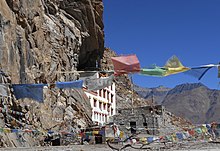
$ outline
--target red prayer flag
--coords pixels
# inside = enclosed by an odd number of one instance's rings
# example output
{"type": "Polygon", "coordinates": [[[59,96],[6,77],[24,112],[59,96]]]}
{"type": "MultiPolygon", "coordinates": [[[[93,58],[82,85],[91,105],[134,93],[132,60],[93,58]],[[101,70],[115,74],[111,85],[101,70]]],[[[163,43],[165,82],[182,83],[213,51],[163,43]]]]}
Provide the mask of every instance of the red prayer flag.
{"type": "Polygon", "coordinates": [[[115,74],[123,74],[132,73],[139,72],[140,70],[140,64],[138,59],[136,55],[125,55],[127,56],[111,57],[114,67],[115,74]]]}
{"type": "Polygon", "coordinates": [[[190,130],[188,131],[191,136],[194,136],[195,134],[195,130],[190,130]]]}

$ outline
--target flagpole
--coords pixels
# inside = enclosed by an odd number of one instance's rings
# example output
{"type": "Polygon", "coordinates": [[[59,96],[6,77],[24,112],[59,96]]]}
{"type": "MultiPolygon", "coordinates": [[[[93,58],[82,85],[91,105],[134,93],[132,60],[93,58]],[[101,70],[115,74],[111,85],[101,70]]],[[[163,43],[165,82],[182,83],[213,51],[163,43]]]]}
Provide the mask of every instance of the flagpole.
{"type": "Polygon", "coordinates": [[[134,114],[134,108],[133,104],[134,98],[134,86],[132,77],[132,73],[131,76],[131,82],[132,96],[131,100],[132,110],[132,114],[134,114]]]}

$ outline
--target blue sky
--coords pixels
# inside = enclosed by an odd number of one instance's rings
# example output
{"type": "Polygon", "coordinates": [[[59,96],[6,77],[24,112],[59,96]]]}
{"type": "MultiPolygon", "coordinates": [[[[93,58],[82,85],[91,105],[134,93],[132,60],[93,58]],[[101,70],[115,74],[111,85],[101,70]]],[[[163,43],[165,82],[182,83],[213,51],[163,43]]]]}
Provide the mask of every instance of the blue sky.
{"type": "MultiPolygon", "coordinates": [[[[220,0],[104,0],[104,17],[105,47],[108,47],[115,51],[118,55],[129,54],[137,54],[142,68],[155,64],[162,67],[172,55],[175,55],[179,58],[183,65],[190,67],[213,63],[217,64],[220,60],[220,0]]],[[[179,74],[168,76],[163,78],[146,76],[135,74],[133,76],[134,83],[143,87],[156,87],[162,85],[168,87],[174,87],[179,84],[186,83],[193,83],[200,82],[213,89],[220,89],[218,85],[220,81],[217,77],[217,69],[213,68],[199,81],[195,78],[185,74],[179,74]]]]}

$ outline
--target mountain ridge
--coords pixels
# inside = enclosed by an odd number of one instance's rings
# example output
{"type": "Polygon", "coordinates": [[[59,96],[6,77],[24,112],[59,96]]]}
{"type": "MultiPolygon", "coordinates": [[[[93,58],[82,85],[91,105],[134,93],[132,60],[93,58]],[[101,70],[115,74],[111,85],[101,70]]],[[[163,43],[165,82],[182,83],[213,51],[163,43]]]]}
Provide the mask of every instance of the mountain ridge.
{"type": "Polygon", "coordinates": [[[193,123],[197,124],[202,123],[209,123],[214,121],[219,122],[220,122],[220,118],[218,118],[219,113],[218,109],[220,109],[220,90],[214,89],[210,89],[206,86],[203,84],[199,82],[200,83],[186,83],[178,85],[173,88],[167,89],[160,86],[161,89],[149,88],[136,88],[137,93],[142,97],[147,100],[150,100],[154,99],[153,102],[157,104],[161,104],[165,106],[167,110],[171,112],[180,117],[185,118],[193,123]]]}

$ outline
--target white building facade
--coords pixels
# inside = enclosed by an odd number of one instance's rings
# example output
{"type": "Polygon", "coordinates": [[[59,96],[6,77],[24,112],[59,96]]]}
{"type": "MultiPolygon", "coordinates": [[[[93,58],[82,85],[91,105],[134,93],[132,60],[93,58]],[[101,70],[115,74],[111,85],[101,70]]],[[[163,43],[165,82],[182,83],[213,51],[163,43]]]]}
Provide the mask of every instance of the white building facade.
{"type": "MultiPolygon", "coordinates": [[[[108,122],[109,117],[115,115],[116,113],[116,97],[115,88],[115,84],[113,81],[112,85],[96,91],[89,91],[85,89],[85,93],[87,96],[89,98],[92,110],[92,120],[95,124],[99,125],[103,125],[104,123],[108,122]]],[[[97,77],[99,77],[99,74],[97,74],[97,77]]]]}

